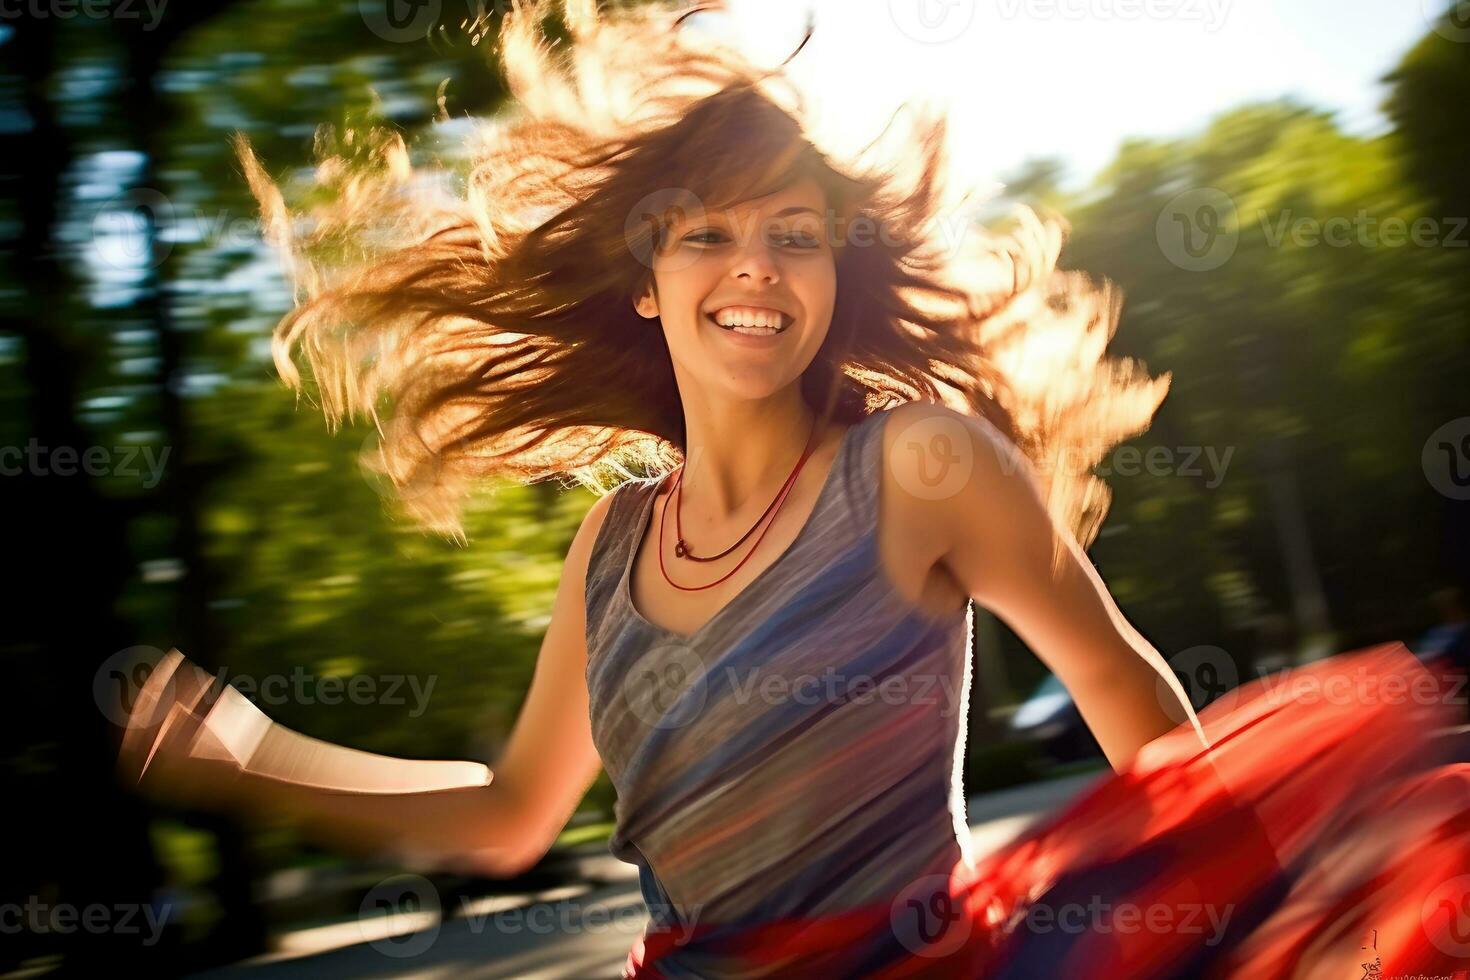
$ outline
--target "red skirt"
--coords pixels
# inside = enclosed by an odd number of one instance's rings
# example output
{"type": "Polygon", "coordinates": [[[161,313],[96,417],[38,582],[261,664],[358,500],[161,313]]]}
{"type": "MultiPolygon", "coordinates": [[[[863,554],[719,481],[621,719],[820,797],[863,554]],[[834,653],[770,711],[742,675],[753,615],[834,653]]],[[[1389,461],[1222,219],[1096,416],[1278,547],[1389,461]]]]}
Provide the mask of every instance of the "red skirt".
{"type": "Polygon", "coordinates": [[[1397,641],[1347,653],[1248,682],[1198,712],[1211,749],[1203,750],[1192,726],[1183,726],[1147,745],[1124,770],[1103,778],[1065,808],[973,865],[959,864],[949,880],[834,916],[737,926],[701,924],[690,933],[648,932],[629,955],[626,975],[640,979],[681,975],[677,964],[694,949],[717,975],[1052,978],[1352,978],[1406,975],[1470,977],[1470,766],[1464,740],[1464,678],[1423,664],[1397,641]]]}

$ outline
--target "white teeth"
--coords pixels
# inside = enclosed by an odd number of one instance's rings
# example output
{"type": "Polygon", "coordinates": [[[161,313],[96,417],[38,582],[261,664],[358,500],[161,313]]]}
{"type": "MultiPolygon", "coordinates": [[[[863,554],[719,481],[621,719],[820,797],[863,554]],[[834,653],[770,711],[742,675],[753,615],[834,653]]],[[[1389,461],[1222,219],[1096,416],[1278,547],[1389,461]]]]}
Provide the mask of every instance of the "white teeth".
{"type": "Polygon", "coordinates": [[[759,334],[779,333],[790,322],[790,318],[776,311],[766,312],[757,312],[745,310],[727,309],[718,312],[711,317],[719,326],[744,333],[759,334]]]}

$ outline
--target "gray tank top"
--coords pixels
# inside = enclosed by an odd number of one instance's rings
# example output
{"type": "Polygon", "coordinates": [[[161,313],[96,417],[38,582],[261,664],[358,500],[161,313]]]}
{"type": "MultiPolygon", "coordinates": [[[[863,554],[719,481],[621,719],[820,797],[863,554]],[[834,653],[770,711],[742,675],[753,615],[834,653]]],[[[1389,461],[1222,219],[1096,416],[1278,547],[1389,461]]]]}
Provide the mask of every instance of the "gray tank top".
{"type": "MultiPolygon", "coordinates": [[[[586,587],[587,675],[593,739],[618,795],[611,853],[639,868],[642,891],[655,926],[747,924],[796,915],[815,915],[889,899],[925,875],[948,875],[958,860],[970,858],[960,777],[970,672],[971,604],[941,617],[916,607],[894,589],[879,561],[877,528],[883,425],[891,413],[879,410],[846,430],[812,514],[791,545],[706,624],[686,638],[643,619],[631,602],[632,559],[652,516],[658,479],[629,481],[616,490],[590,556],[586,587]]],[[[715,970],[715,964],[692,948],[681,959],[715,970]]]]}

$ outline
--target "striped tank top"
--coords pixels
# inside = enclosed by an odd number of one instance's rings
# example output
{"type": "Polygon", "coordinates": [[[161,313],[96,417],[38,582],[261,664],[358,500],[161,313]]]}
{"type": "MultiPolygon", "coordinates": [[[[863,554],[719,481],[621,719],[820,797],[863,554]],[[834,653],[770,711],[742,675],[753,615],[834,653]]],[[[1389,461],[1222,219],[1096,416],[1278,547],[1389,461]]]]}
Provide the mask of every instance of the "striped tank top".
{"type": "MultiPolygon", "coordinates": [[[[970,862],[961,775],[970,669],[971,606],[938,616],[916,606],[893,587],[879,559],[878,521],[884,423],[891,413],[879,410],[846,429],[812,513],[792,544],[704,625],[686,638],[647,621],[633,606],[630,581],[636,552],[651,519],[659,480],[632,480],[617,488],[589,558],[586,587],[587,675],[592,736],[617,795],[611,854],[637,867],[652,931],[735,926],[820,914],[891,900],[918,882],[949,875],[958,861],[970,862]]],[[[721,976],[718,951],[692,942],[658,964],[666,976],[721,976]]],[[[849,953],[855,970],[905,953],[889,936],[849,953]]]]}

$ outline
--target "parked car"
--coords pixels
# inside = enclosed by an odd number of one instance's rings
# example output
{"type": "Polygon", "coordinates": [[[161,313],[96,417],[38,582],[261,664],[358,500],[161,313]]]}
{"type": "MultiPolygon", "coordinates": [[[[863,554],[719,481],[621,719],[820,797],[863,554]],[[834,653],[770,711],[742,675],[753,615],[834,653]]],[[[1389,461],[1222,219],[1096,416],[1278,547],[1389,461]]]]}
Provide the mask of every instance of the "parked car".
{"type": "Polygon", "coordinates": [[[1046,754],[1059,762],[1069,762],[1101,756],[1101,749],[1083,720],[1069,692],[1054,674],[1049,674],[1011,716],[1008,725],[1012,737],[1036,741],[1046,754]]]}

